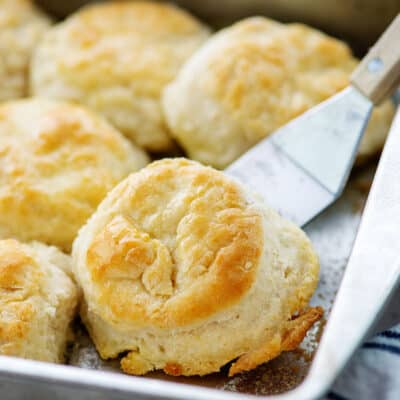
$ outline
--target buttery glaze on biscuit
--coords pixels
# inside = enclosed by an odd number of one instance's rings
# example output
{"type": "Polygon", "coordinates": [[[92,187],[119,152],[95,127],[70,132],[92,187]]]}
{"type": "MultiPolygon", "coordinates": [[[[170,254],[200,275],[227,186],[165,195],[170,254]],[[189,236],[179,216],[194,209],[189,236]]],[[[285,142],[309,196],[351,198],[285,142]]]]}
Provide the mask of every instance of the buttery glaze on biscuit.
{"type": "Polygon", "coordinates": [[[151,151],[168,151],[174,146],[169,136],[161,110],[160,97],[163,87],[174,78],[181,65],[209,36],[209,30],[188,13],[172,5],[137,1],[124,1],[93,5],[80,10],[49,31],[39,45],[33,59],[31,74],[31,94],[53,98],[70,100],[86,104],[102,114],[122,132],[137,144],[151,151]]]}
{"type": "Polygon", "coordinates": [[[43,34],[50,26],[50,19],[37,9],[32,0],[0,0],[0,58],[1,62],[0,75],[0,101],[23,97],[27,95],[28,89],[28,72],[31,53],[43,34]]]}
{"type": "MultiPolygon", "coordinates": [[[[163,98],[163,106],[167,122],[172,134],[191,158],[219,168],[224,168],[248,149],[290,120],[349,85],[349,76],[357,63],[347,45],[316,30],[300,24],[285,25],[258,16],[241,21],[215,35],[185,63],[174,81],[165,88],[163,98]]],[[[393,106],[388,100],[374,112],[360,149],[360,155],[365,158],[380,150],[384,142],[394,111],[393,106]]]]}
{"type": "Polygon", "coordinates": [[[62,362],[64,358],[64,353],[69,333],[69,325],[74,316],[78,300],[78,291],[71,277],[70,257],[62,253],[58,249],[36,242],[24,244],[12,239],[0,240],[0,354],[52,362],[62,362]]]}
{"type": "Polygon", "coordinates": [[[6,103],[0,106],[0,238],[14,237],[24,241],[37,240],[58,246],[68,252],[79,228],[92,213],[109,190],[129,173],[138,169],[147,163],[147,156],[139,149],[133,147],[123,136],[100,117],[81,107],[60,102],[34,98],[6,103]]]}
{"type": "Polygon", "coordinates": [[[252,368],[298,345],[311,325],[321,317],[321,309],[307,309],[307,304],[316,286],[318,278],[318,261],[309,241],[302,231],[251,196],[237,183],[220,172],[185,159],[166,159],[154,163],[131,175],[112,190],[79,233],[73,247],[74,274],[84,293],[81,315],[102,358],[113,358],[124,352],[129,352],[121,361],[122,370],[131,374],[142,374],[159,368],[172,375],[202,375],[217,371],[226,363],[238,358],[231,368],[232,374],[252,368]]]}

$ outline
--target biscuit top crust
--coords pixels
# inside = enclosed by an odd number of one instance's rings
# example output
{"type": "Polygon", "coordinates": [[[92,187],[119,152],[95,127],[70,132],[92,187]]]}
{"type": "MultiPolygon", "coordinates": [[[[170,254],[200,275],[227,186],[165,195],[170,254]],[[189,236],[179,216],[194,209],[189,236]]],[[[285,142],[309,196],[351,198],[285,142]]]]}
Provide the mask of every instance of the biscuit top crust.
{"type": "Polygon", "coordinates": [[[122,33],[130,31],[160,39],[166,39],[164,35],[184,35],[198,32],[199,27],[203,27],[194,17],[184,10],[170,4],[161,4],[157,2],[145,1],[111,1],[106,3],[89,6],[83,9],[72,17],[77,18],[87,27],[85,31],[88,35],[92,30],[94,36],[83,38],[81,43],[93,44],[90,40],[89,43],[84,39],[90,39],[96,38],[98,34],[107,34],[118,36],[122,33]],[[132,25],[132,18],[136,22],[132,25]],[[144,14],[147,18],[141,18],[144,14]],[[107,16],[107,20],[102,19],[107,16]]]}
{"type": "Polygon", "coordinates": [[[14,240],[0,240],[0,309],[2,310],[0,318],[0,354],[13,354],[18,353],[19,349],[23,344],[23,341],[30,331],[31,322],[35,317],[36,310],[32,301],[30,300],[36,296],[40,296],[41,285],[40,281],[43,273],[33,258],[28,255],[21,244],[14,240]]]}
{"type": "MultiPolygon", "coordinates": [[[[119,85],[131,88],[136,95],[151,98],[158,98],[163,87],[174,77],[179,67],[188,57],[209,35],[209,30],[188,13],[172,5],[147,2],[125,1],[127,2],[110,2],[89,6],[81,10],[53,29],[46,38],[46,43],[51,49],[55,64],[52,68],[57,68],[62,78],[77,90],[84,91],[86,96],[101,96],[101,91],[119,85]]],[[[75,97],[72,90],[71,97],[75,97]]]]}
{"type": "Polygon", "coordinates": [[[161,152],[173,150],[175,145],[169,135],[161,109],[160,98],[163,87],[174,78],[183,63],[210,35],[209,29],[188,13],[175,6],[156,2],[123,1],[96,4],[85,7],[48,31],[35,51],[32,62],[30,88],[32,94],[59,99],[66,99],[87,105],[104,116],[123,133],[137,144],[150,151],[161,152]]]}
{"type": "Polygon", "coordinates": [[[102,317],[111,323],[169,328],[192,324],[205,319],[237,302],[247,293],[255,278],[264,244],[262,212],[248,202],[239,185],[220,172],[185,159],[168,159],[153,163],[139,172],[131,175],[111,191],[96,213],[80,233],[87,247],[86,258],[86,271],[92,287],[88,290],[94,297],[93,306],[102,317]]]}
{"type": "Polygon", "coordinates": [[[37,294],[40,292],[39,281],[42,274],[41,270],[37,265],[35,260],[29,256],[21,244],[12,238],[7,240],[0,240],[0,304],[23,300],[35,293],[37,294]]]}
{"type": "Polygon", "coordinates": [[[162,98],[165,118],[171,133],[185,150],[190,158],[218,168],[224,168],[255,144],[297,116],[341,90],[349,84],[349,76],[357,63],[347,45],[312,28],[297,24],[283,24],[260,17],[246,19],[222,30],[211,37],[182,67],[174,80],[165,87],[162,98]]]}
{"type": "Polygon", "coordinates": [[[237,121],[242,125],[248,135],[247,140],[253,144],[266,136],[266,130],[272,131],[349,85],[349,75],[357,63],[347,45],[312,28],[299,24],[284,25],[261,17],[255,17],[236,24],[221,33],[219,50],[209,54],[209,58],[205,66],[211,73],[201,74],[204,78],[203,89],[222,104],[223,108],[237,121]]]}
{"type": "Polygon", "coordinates": [[[59,246],[66,250],[70,250],[71,243],[79,228],[86,220],[111,188],[130,173],[145,165],[148,161],[145,153],[131,145],[123,136],[100,117],[81,107],[64,103],[39,99],[29,99],[3,103],[0,108],[0,237],[16,237],[22,240],[39,240],[59,246]]]}

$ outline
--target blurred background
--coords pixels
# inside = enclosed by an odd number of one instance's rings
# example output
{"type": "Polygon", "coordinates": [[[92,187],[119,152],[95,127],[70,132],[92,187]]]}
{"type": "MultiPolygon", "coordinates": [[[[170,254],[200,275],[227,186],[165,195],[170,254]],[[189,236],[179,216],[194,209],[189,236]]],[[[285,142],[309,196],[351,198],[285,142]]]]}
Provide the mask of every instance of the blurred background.
{"type": "MultiPolygon", "coordinates": [[[[312,25],[349,42],[358,57],[373,43],[388,24],[400,10],[400,0],[325,0],[321,1],[309,0],[185,0],[172,1],[189,10],[216,28],[226,25],[240,18],[256,15],[265,15],[286,22],[302,22],[312,25]]],[[[84,4],[94,1],[81,0],[37,0],[38,4],[57,17],[62,18],[75,10],[84,4]]]]}

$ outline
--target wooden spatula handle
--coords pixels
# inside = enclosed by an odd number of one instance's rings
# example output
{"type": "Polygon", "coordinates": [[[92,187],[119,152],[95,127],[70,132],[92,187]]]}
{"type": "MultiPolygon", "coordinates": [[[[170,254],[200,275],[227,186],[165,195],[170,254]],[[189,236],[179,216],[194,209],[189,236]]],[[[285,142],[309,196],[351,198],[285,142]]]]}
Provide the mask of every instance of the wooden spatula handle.
{"type": "Polygon", "coordinates": [[[356,87],[375,104],[379,103],[393,91],[400,82],[400,13],[382,35],[374,46],[370,50],[353,73],[351,79],[352,84],[356,87]]]}

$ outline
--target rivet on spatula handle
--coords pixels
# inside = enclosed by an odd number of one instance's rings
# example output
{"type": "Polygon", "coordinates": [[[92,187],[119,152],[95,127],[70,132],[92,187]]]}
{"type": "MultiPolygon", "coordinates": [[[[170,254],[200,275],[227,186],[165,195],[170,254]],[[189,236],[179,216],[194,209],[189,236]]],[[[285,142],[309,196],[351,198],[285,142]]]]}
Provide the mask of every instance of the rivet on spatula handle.
{"type": "Polygon", "coordinates": [[[361,62],[352,75],[351,80],[352,84],[356,87],[375,104],[379,104],[383,99],[389,95],[400,82],[400,13],[393,21],[389,27],[374,46],[370,50],[367,55],[361,62]]]}

